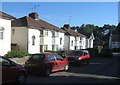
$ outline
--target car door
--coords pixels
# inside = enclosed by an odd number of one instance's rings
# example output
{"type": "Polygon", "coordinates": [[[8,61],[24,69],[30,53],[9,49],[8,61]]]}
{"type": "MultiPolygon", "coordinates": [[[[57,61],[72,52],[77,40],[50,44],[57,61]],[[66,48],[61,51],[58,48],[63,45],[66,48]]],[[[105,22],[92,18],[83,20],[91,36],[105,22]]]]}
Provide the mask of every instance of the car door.
{"type": "Polygon", "coordinates": [[[56,59],[57,66],[57,70],[63,70],[65,65],[64,59],[59,55],[55,54],[54,55],[56,59]]]}
{"type": "Polygon", "coordinates": [[[6,59],[2,58],[2,82],[5,83],[15,81],[17,77],[18,73],[17,68],[16,70],[16,66],[13,66],[11,61],[10,61],[6,59]]]}
{"type": "Polygon", "coordinates": [[[52,72],[57,71],[57,67],[58,69],[57,64],[57,63],[55,58],[53,54],[49,54],[48,57],[48,62],[49,60],[48,64],[52,66],[51,67],[52,72]]]}

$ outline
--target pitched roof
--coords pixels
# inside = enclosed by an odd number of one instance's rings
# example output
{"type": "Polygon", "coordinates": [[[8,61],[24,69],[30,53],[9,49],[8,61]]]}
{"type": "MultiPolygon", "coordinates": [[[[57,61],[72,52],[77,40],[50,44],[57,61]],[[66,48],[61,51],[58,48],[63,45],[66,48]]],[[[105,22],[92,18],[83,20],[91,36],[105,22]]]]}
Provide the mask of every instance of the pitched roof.
{"type": "Polygon", "coordinates": [[[40,26],[39,22],[38,22],[32,18],[28,16],[24,16],[26,17],[21,17],[23,18],[16,19],[12,21],[12,27],[25,27],[34,28],[32,29],[40,28],[40,26]]]}
{"type": "Polygon", "coordinates": [[[38,29],[45,28],[58,31],[62,32],[66,32],[65,31],[49,23],[45,22],[45,21],[40,19],[36,20],[28,16],[23,17],[18,19],[13,20],[12,23],[12,27],[30,27],[28,28],[38,29]]]}
{"type": "Polygon", "coordinates": [[[0,18],[5,19],[17,19],[15,17],[8,14],[0,11],[0,18]]]}
{"type": "Polygon", "coordinates": [[[74,36],[76,37],[77,36],[82,36],[86,37],[86,36],[80,33],[73,31],[74,30],[64,28],[64,30],[67,32],[64,34],[74,36]]]}
{"type": "Polygon", "coordinates": [[[40,19],[38,20],[41,26],[42,27],[47,28],[53,30],[59,31],[62,32],[66,32],[60,28],[49,23],[41,19],[40,19]]]}

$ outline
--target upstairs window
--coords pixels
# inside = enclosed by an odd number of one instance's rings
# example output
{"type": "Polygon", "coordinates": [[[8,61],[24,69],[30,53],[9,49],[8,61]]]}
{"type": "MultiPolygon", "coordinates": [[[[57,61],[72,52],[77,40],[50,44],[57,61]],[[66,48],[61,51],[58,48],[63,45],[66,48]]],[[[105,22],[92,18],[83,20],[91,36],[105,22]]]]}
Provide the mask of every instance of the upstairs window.
{"type": "Polygon", "coordinates": [[[71,42],[71,46],[73,46],[73,39],[71,42]]]}
{"type": "Polygon", "coordinates": [[[32,39],[32,45],[35,45],[35,36],[33,34],[32,39]]]}
{"type": "Polygon", "coordinates": [[[60,38],[60,46],[62,43],[62,38],[60,38]]]}
{"type": "Polygon", "coordinates": [[[48,30],[45,30],[44,35],[47,36],[48,36],[48,30]]]}
{"type": "Polygon", "coordinates": [[[2,27],[0,27],[0,39],[4,39],[4,28],[2,27]]]}

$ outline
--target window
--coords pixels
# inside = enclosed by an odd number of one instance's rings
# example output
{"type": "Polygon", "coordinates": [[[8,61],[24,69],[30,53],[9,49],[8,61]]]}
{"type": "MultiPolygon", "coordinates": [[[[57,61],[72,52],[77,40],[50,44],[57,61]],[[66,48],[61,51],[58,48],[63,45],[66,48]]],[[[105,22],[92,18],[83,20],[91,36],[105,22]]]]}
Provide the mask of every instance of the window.
{"type": "Polygon", "coordinates": [[[62,60],[64,59],[60,56],[56,54],[54,55],[57,60],[62,60]]]}
{"type": "Polygon", "coordinates": [[[43,61],[44,57],[44,55],[42,54],[33,54],[31,58],[30,56],[30,60],[37,61],[43,61]]]}
{"type": "Polygon", "coordinates": [[[55,46],[55,45],[52,45],[52,49],[54,52],[55,46]]]}
{"type": "Polygon", "coordinates": [[[73,39],[71,42],[71,46],[73,46],[73,39]]]}
{"type": "Polygon", "coordinates": [[[4,28],[2,27],[0,27],[0,39],[4,39],[4,28]]]}
{"type": "Polygon", "coordinates": [[[60,46],[62,43],[62,38],[60,38],[60,46]]]}
{"type": "Polygon", "coordinates": [[[32,39],[32,45],[35,45],[35,36],[33,34],[32,39]]]}
{"type": "Polygon", "coordinates": [[[48,30],[45,30],[44,35],[47,36],[48,36],[48,30]]]}
{"type": "Polygon", "coordinates": [[[4,59],[2,59],[2,66],[10,66],[11,64],[8,60],[4,59]]]}
{"type": "Polygon", "coordinates": [[[47,51],[48,49],[48,45],[44,45],[44,51],[47,51]]]}
{"type": "Polygon", "coordinates": [[[82,40],[82,37],[80,37],[80,40],[82,40]]]}
{"type": "Polygon", "coordinates": [[[53,61],[55,61],[55,59],[54,55],[48,55],[48,60],[53,61]]]}

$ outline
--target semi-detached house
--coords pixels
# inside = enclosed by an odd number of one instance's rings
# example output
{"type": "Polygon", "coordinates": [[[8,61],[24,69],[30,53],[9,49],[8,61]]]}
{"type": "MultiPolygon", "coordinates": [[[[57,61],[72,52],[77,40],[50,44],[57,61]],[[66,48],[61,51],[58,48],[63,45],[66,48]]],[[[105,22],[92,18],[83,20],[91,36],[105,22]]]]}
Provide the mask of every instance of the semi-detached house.
{"type": "Polygon", "coordinates": [[[39,18],[38,14],[36,12],[32,12],[34,13],[31,13],[27,16],[17,19],[12,21],[12,45],[14,46],[18,46],[20,51],[21,50],[22,50],[31,54],[34,53],[44,52],[44,51],[48,50],[52,50],[57,51],[55,50],[60,50],[64,49],[64,30],[61,29],[40,19],[39,18]]]}
{"type": "Polygon", "coordinates": [[[0,55],[3,56],[9,51],[11,51],[11,20],[15,19],[16,18],[10,15],[0,11],[0,55]]]}
{"type": "Polygon", "coordinates": [[[65,24],[63,27],[63,28],[65,31],[65,45],[64,43],[65,50],[73,50],[82,49],[86,49],[86,36],[80,33],[74,31],[70,29],[70,25],[69,24],[65,24]]]}

